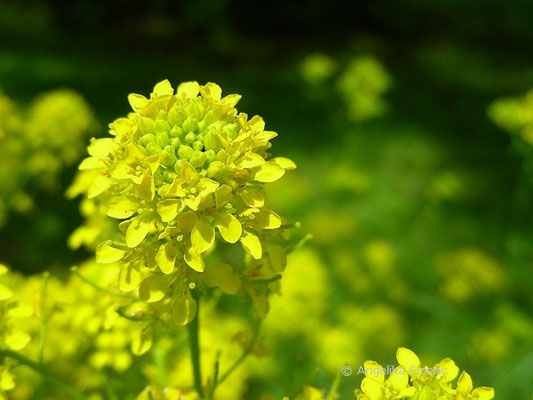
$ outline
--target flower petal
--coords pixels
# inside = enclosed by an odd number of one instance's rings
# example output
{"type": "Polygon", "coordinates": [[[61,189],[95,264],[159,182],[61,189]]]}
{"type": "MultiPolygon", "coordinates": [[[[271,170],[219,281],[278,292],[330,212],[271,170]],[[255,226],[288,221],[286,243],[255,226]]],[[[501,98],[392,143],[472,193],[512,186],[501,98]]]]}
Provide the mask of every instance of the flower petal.
{"type": "Polygon", "coordinates": [[[255,234],[244,231],[240,239],[241,244],[244,250],[248,253],[255,259],[260,259],[262,256],[262,247],[258,237],[255,234]]]}
{"type": "Polygon", "coordinates": [[[211,225],[207,220],[208,219],[201,217],[196,223],[191,233],[191,242],[193,247],[197,252],[202,253],[206,251],[213,245],[215,237],[215,233],[214,229],[211,225]]]}
{"type": "Polygon", "coordinates": [[[226,242],[231,243],[236,243],[241,236],[242,232],[242,227],[240,222],[231,214],[218,214],[215,219],[216,225],[221,235],[226,242]]]}

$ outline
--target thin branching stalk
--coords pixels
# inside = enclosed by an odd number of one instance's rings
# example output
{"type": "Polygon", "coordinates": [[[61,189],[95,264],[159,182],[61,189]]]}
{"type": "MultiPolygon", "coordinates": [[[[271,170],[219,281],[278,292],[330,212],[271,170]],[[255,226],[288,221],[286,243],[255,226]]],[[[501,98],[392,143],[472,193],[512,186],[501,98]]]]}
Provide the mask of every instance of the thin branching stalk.
{"type": "Polygon", "coordinates": [[[39,348],[39,363],[43,365],[44,357],[44,350],[46,342],[46,333],[47,323],[46,308],[45,310],[46,304],[46,294],[48,282],[50,275],[48,271],[43,274],[43,279],[41,293],[41,303],[40,307],[41,321],[40,327],[39,348]]]}
{"type": "Polygon", "coordinates": [[[75,400],[88,400],[85,396],[72,386],[63,381],[51,373],[42,365],[29,359],[22,355],[14,351],[8,350],[0,350],[0,358],[4,357],[8,357],[18,361],[21,365],[25,365],[30,368],[39,373],[47,380],[55,385],[68,395],[75,400]]]}
{"type": "Polygon", "coordinates": [[[258,319],[255,325],[252,337],[248,345],[245,349],[241,355],[226,371],[220,378],[217,383],[219,384],[223,383],[233,372],[247,357],[253,349],[257,340],[261,323],[261,319],[258,319]]]}
{"type": "Polygon", "coordinates": [[[189,344],[190,353],[194,379],[194,385],[196,390],[201,398],[204,397],[202,384],[201,369],[200,359],[199,336],[199,328],[200,306],[200,300],[198,296],[196,299],[197,303],[197,307],[196,314],[195,318],[187,325],[188,330],[189,344]]]}

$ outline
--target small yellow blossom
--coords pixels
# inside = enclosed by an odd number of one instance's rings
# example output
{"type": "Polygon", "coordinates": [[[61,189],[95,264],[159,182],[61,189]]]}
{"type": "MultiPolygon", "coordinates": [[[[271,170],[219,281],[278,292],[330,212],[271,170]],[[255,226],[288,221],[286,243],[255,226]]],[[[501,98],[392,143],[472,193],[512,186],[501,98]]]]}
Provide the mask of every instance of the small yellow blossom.
{"type": "Polygon", "coordinates": [[[445,358],[432,367],[422,367],[420,360],[414,352],[401,346],[397,351],[396,356],[399,366],[390,371],[389,377],[385,380],[385,373],[389,371],[374,361],[366,361],[364,365],[365,377],[361,384],[361,388],[355,391],[358,400],[381,400],[404,399],[424,400],[428,399],[449,400],[489,400],[494,398],[494,389],[487,387],[479,387],[474,389],[471,377],[464,370],[460,375],[454,388],[453,382],[459,374],[459,369],[451,359],[445,358]]]}

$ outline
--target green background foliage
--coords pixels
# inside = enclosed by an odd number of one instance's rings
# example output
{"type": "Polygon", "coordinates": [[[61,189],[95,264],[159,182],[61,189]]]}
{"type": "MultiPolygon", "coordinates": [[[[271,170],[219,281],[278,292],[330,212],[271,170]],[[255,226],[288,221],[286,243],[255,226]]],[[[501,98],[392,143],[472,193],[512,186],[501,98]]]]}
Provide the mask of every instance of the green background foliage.
{"type": "MultiPolygon", "coordinates": [[[[533,86],[533,4],[519,1],[365,1],[352,5],[341,2],[282,2],[198,1],[20,2],[3,0],[0,8],[0,85],[4,93],[23,105],[40,92],[65,87],[80,92],[91,106],[100,124],[99,136],[104,136],[107,123],[128,112],[127,93],[148,94],[155,82],[168,78],[174,83],[191,80],[218,83],[226,93],[242,93],[239,110],[263,116],[269,129],[278,132],[272,153],[292,158],[299,166],[269,191],[276,211],[301,225],[301,232],[313,234],[304,251],[293,256],[286,272],[286,298],[275,300],[266,330],[276,339],[266,339],[275,366],[268,369],[270,375],[250,379],[245,398],[259,398],[262,393],[295,395],[305,383],[328,388],[336,372],[349,360],[355,365],[368,358],[392,363],[395,348],[403,344],[431,362],[448,355],[473,376],[476,383],[495,387],[497,399],[526,398],[532,394],[533,339],[533,243],[531,145],[498,127],[488,116],[487,107],[499,97],[521,95],[533,86]],[[354,62],[371,59],[366,65],[354,68],[354,62]]],[[[74,166],[63,171],[58,192],[29,187],[35,206],[28,214],[12,213],[0,232],[0,260],[25,274],[51,269],[60,275],[89,256],[83,250],[71,251],[66,238],[82,222],[77,203],[63,196],[75,173],[74,166]]],[[[351,376],[341,383],[342,398],[348,398],[361,377],[351,376]]]]}

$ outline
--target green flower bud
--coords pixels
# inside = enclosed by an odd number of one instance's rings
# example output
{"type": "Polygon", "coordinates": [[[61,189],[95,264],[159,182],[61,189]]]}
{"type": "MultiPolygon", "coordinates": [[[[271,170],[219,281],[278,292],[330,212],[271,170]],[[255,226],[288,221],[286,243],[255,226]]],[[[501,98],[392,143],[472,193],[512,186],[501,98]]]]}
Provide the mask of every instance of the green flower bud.
{"type": "Polygon", "coordinates": [[[206,158],[207,162],[211,162],[215,159],[216,155],[216,153],[212,150],[208,150],[204,153],[206,154],[206,158]]]}
{"type": "Polygon", "coordinates": [[[178,107],[172,107],[168,113],[168,122],[172,125],[178,127],[182,125],[186,118],[186,115],[183,110],[176,108],[178,107]]]}
{"type": "Polygon", "coordinates": [[[198,124],[196,119],[195,118],[191,116],[185,120],[182,127],[185,133],[191,132],[197,129],[198,128],[198,124]]]}
{"type": "Polygon", "coordinates": [[[193,143],[196,139],[196,136],[192,131],[185,136],[185,143],[189,144],[193,143]]]}
{"type": "Polygon", "coordinates": [[[145,117],[144,118],[143,116],[138,125],[142,133],[150,133],[154,132],[155,128],[155,123],[153,119],[145,117]]]}
{"type": "Polygon", "coordinates": [[[223,128],[223,132],[227,133],[228,136],[232,139],[234,139],[237,135],[237,133],[238,129],[236,125],[232,124],[228,124],[223,128]]]}
{"type": "Polygon", "coordinates": [[[185,160],[189,160],[193,154],[195,152],[194,151],[191,147],[184,145],[180,145],[180,146],[178,149],[178,154],[179,158],[185,160]]]}
{"type": "Polygon", "coordinates": [[[212,162],[211,162],[207,170],[207,176],[211,178],[218,176],[225,166],[225,164],[219,161],[214,161],[212,162]]]}
{"type": "Polygon", "coordinates": [[[220,145],[215,133],[211,131],[204,136],[204,146],[206,150],[212,150],[216,151],[218,150],[220,145]]]}
{"type": "Polygon", "coordinates": [[[146,148],[152,155],[159,154],[162,150],[162,148],[155,142],[151,142],[147,144],[146,148]]]}
{"type": "Polygon", "coordinates": [[[178,174],[179,174],[182,167],[185,164],[186,160],[182,159],[178,159],[174,165],[174,171],[178,174]]]}
{"type": "Polygon", "coordinates": [[[199,168],[202,167],[206,159],[206,155],[204,152],[200,151],[195,151],[189,161],[195,168],[199,168]]]}
{"type": "Polygon", "coordinates": [[[168,145],[170,145],[170,140],[169,136],[167,132],[159,132],[156,134],[157,142],[161,148],[163,148],[168,145]]]}
{"type": "Polygon", "coordinates": [[[155,128],[156,132],[169,132],[171,128],[168,122],[164,120],[157,120],[155,124],[155,128]]]}
{"type": "Polygon", "coordinates": [[[174,147],[176,149],[180,146],[181,142],[181,140],[180,139],[176,137],[171,139],[171,143],[172,147],[174,147]]]}
{"type": "Polygon", "coordinates": [[[184,133],[182,128],[177,126],[174,126],[170,131],[170,137],[175,138],[180,138],[180,139],[184,137],[184,133]]]}
{"type": "Polygon", "coordinates": [[[139,140],[139,144],[140,142],[141,146],[145,147],[149,144],[147,143],[155,142],[156,140],[156,136],[152,134],[144,134],[139,140]]]}
{"type": "Polygon", "coordinates": [[[200,140],[196,140],[193,144],[193,149],[199,151],[201,151],[204,147],[204,145],[202,141],[200,140]]]}
{"type": "Polygon", "coordinates": [[[171,152],[166,149],[161,153],[161,162],[167,167],[171,167],[175,164],[176,160],[176,157],[174,153],[173,148],[169,146],[172,150],[171,152]]]}

